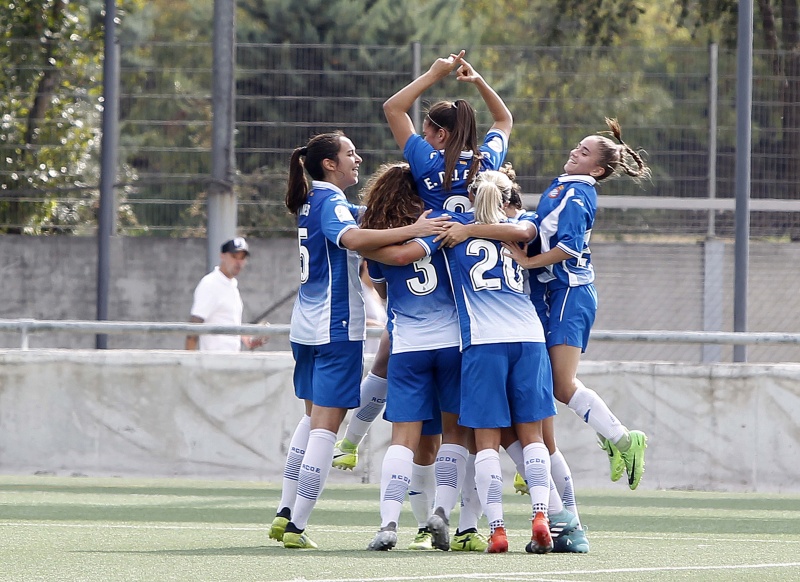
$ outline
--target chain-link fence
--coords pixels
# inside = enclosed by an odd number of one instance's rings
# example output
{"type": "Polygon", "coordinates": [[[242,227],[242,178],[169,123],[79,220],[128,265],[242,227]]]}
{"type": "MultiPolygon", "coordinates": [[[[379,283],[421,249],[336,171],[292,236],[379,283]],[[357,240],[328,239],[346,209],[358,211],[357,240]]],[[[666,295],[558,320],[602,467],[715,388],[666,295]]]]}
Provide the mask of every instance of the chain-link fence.
{"type": "MultiPolygon", "coordinates": [[[[470,52],[470,60],[507,102],[516,119],[509,156],[525,193],[538,194],[561,169],[570,148],[586,134],[605,129],[604,115],[620,118],[627,143],[646,150],[653,181],[639,185],[623,179],[603,186],[602,195],[708,198],[712,177],[716,197],[733,197],[735,138],[735,53],[722,50],[713,62],[707,49],[642,50],[636,49],[489,47],[470,52]],[[718,86],[716,128],[709,123],[710,88],[718,86]]],[[[281,205],[289,153],[317,132],[343,128],[363,154],[365,175],[384,161],[401,158],[382,115],[382,102],[410,80],[415,64],[410,46],[242,45],[237,46],[235,152],[240,229],[254,236],[269,236],[293,229],[281,205]]],[[[205,227],[205,193],[209,181],[212,112],[210,44],[149,43],[122,46],[118,212],[120,234],[164,233],[174,236],[203,235],[205,227]]],[[[11,95],[15,108],[3,113],[0,143],[0,227],[12,232],[91,231],[96,210],[102,73],[96,63],[70,67],[53,64],[48,95],[54,104],[40,120],[32,117],[29,94],[11,95]]],[[[762,52],[755,57],[752,198],[799,199],[800,123],[794,128],[800,107],[788,55],[762,52]]],[[[600,231],[619,237],[632,234],[704,236],[708,231],[709,210],[609,208],[601,210],[600,231]]],[[[754,238],[800,238],[800,212],[758,212],[750,221],[754,238]]],[[[474,87],[449,79],[429,90],[424,102],[467,97],[478,109],[482,129],[491,122],[474,87]]],[[[725,237],[733,234],[733,212],[715,211],[715,233],[725,237]]],[[[15,42],[19,73],[45,77],[49,71],[26,70],[22,56],[36,49],[28,43],[15,42]]],[[[448,49],[421,47],[421,70],[448,49]]]]}

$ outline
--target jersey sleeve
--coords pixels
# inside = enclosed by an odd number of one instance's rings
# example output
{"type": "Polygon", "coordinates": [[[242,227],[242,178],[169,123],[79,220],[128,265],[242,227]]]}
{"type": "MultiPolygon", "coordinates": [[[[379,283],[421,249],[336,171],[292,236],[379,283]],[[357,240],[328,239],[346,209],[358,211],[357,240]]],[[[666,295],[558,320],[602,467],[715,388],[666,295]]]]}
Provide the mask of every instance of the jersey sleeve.
{"type": "Polygon", "coordinates": [[[367,260],[367,264],[368,272],[369,276],[372,281],[380,283],[385,282],[385,278],[383,272],[382,266],[379,262],[371,260],[367,260]]]}
{"type": "Polygon", "coordinates": [[[353,205],[348,202],[343,195],[336,195],[324,201],[321,206],[320,221],[321,229],[326,238],[341,248],[340,240],[343,234],[347,231],[358,227],[353,217],[352,210],[353,205]]]}
{"type": "Polygon", "coordinates": [[[505,160],[508,150],[508,137],[501,131],[494,129],[488,132],[484,138],[484,142],[479,148],[483,158],[483,163],[484,169],[498,170],[502,165],[505,160]]]}

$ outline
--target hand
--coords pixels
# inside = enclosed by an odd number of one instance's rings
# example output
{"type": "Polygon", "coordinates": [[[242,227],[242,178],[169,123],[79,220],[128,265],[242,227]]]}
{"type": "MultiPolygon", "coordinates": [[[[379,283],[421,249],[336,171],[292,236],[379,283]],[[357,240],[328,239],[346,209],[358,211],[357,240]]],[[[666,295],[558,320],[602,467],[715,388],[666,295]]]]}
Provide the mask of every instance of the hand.
{"type": "Polygon", "coordinates": [[[439,78],[443,78],[449,75],[454,70],[461,66],[462,62],[462,58],[465,53],[465,50],[461,50],[459,54],[450,54],[450,56],[446,58],[439,58],[430,67],[429,71],[439,78]]]}
{"type": "Polygon", "coordinates": [[[482,76],[476,71],[473,66],[463,59],[460,59],[461,63],[456,72],[457,78],[458,81],[474,83],[482,80],[482,76]]]}
{"type": "Polygon", "coordinates": [[[504,249],[503,255],[511,258],[520,265],[524,267],[524,263],[527,261],[527,256],[524,250],[520,248],[517,244],[512,244],[504,242],[503,241],[502,245],[504,249]]]}
{"type": "Polygon", "coordinates": [[[411,238],[428,236],[442,233],[444,230],[444,225],[450,220],[450,216],[445,214],[435,218],[429,219],[428,216],[431,212],[431,210],[425,210],[411,227],[411,238]]]}
{"type": "Polygon", "coordinates": [[[438,235],[434,242],[442,241],[441,247],[451,248],[464,241],[469,237],[468,230],[468,226],[460,223],[451,221],[443,225],[444,230],[442,234],[438,235]]]}

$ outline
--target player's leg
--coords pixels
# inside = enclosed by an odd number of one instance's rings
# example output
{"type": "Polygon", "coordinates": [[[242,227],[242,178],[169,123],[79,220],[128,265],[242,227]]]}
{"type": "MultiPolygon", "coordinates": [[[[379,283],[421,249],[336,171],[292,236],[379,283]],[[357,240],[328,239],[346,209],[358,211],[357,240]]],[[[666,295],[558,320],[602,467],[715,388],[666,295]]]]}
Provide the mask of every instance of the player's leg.
{"type": "Polygon", "coordinates": [[[435,459],[441,443],[441,414],[439,418],[423,423],[422,432],[419,445],[415,454],[411,482],[408,493],[413,515],[417,521],[418,531],[408,549],[417,550],[432,550],[432,536],[426,524],[432,513],[435,500],[436,485],[435,478],[435,459]]]}
{"type": "Polygon", "coordinates": [[[367,433],[371,425],[381,414],[385,407],[387,388],[387,371],[390,348],[389,333],[384,329],[370,372],[362,379],[360,387],[360,406],[352,412],[343,439],[337,442],[334,449],[332,463],[333,467],[344,470],[352,470],[356,467],[358,460],[358,447],[367,433]]]}
{"type": "Polygon", "coordinates": [[[359,380],[362,370],[363,342],[350,342],[344,341],[315,347],[313,398],[314,403],[311,413],[311,428],[308,443],[299,474],[297,496],[292,512],[292,520],[287,524],[283,538],[284,548],[315,548],[316,544],[305,534],[305,529],[312,511],[324,488],[331,466],[331,460],[337,432],[348,410],[359,405],[359,380]]]}

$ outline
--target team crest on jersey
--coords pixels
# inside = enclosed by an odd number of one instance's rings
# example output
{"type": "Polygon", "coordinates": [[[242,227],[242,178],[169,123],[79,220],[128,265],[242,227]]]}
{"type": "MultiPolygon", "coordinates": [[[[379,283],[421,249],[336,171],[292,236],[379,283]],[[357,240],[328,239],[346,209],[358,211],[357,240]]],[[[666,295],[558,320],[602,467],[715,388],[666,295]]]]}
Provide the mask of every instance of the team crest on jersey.
{"type": "Polygon", "coordinates": [[[553,198],[554,198],[558,197],[565,187],[565,185],[561,184],[551,191],[548,197],[553,198]]]}

